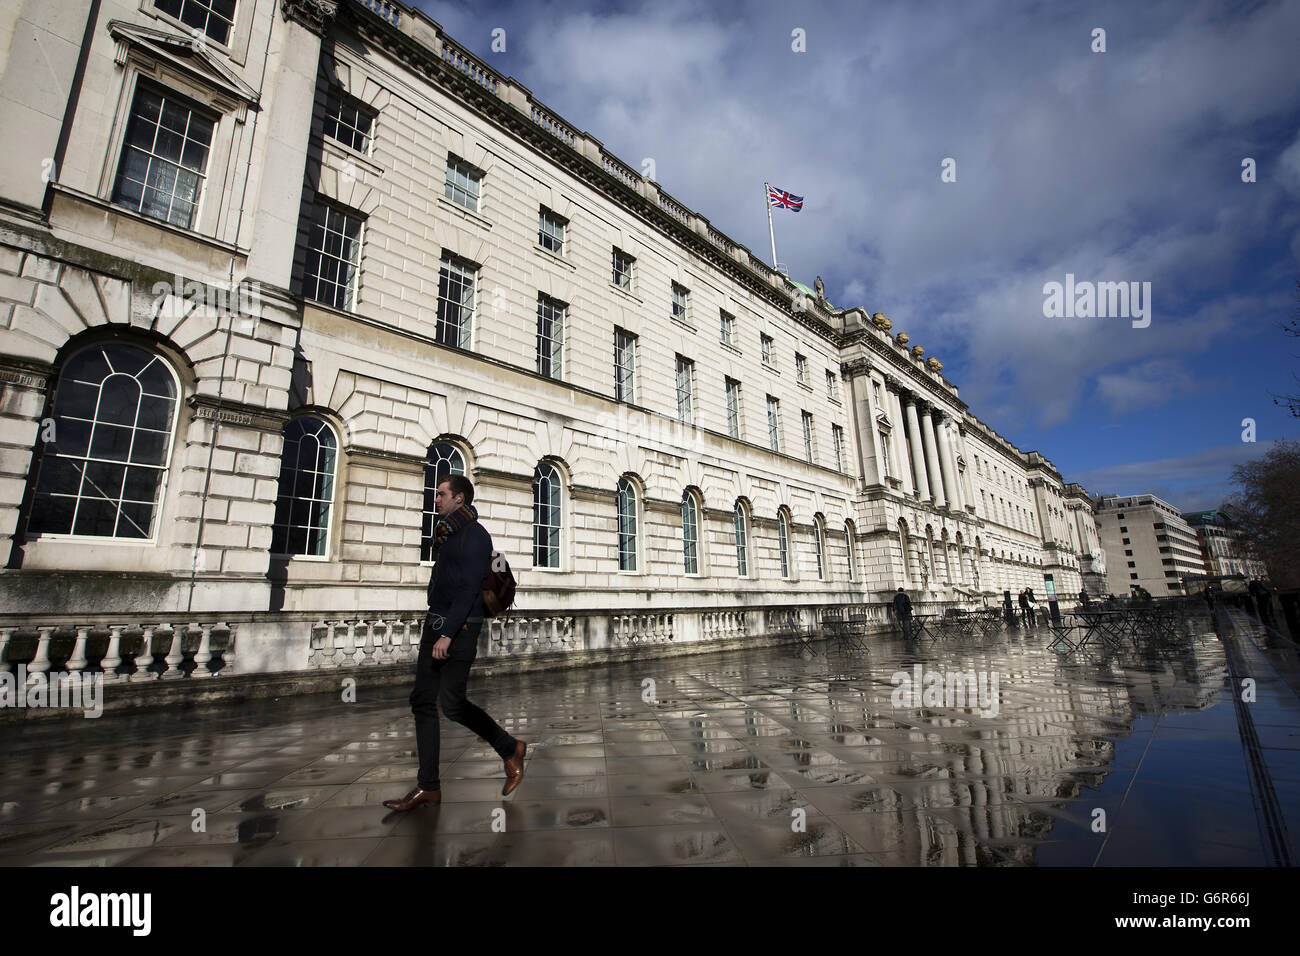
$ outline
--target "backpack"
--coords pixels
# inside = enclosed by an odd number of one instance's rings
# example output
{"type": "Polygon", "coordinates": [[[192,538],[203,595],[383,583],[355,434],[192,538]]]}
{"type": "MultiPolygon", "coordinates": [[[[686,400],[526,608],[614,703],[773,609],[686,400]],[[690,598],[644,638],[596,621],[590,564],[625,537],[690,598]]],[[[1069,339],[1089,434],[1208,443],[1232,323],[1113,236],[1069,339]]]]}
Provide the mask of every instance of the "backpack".
{"type": "Polygon", "coordinates": [[[492,552],[490,568],[482,594],[484,606],[484,618],[497,617],[513,605],[516,594],[516,581],[505,557],[497,551],[492,552]]]}
{"type": "MultiPolygon", "coordinates": [[[[500,552],[494,550],[491,554],[489,570],[482,593],[485,619],[498,616],[514,604],[517,584],[508,562],[500,552]]],[[[461,549],[463,553],[464,543],[462,538],[461,549]]]]}

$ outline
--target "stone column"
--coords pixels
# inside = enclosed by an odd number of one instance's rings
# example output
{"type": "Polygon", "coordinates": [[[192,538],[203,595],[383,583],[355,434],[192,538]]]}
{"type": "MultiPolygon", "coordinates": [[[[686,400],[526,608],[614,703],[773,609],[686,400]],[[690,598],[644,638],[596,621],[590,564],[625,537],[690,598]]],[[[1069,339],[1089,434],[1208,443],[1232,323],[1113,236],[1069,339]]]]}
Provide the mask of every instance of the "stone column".
{"type": "Polygon", "coordinates": [[[926,402],[918,401],[920,422],[930,491],[936,507],[944,507],[947,502],[942,484],[936,439],[931,415],[932,407],[926,402]]]}
{"type": "Polygon", "coordinates": [[[857,447],[857,461],[854,473],[860,475],[867,486],[883,483],[883,474],[879,464],[873,411],[871,405],[870,364],[862,358],[842,364],[842,376],[848,383],[855,443],[857,447]]]}
{"type": "Polygon", "coordinates": [[[950,427],[951,417],[945,412],[939,411],[938,451],[941,464],[941,476],[946,499],[951,509],[960,509],[962,505],[957,483],[955,457],[952,452],[950,427]]]}
{"type": "Polygon", "coordinates": [[[929,483],[926,468],[926,460],[922,450],[922,439],[915,396],[909,393],[901,398],[905,404],[906,427],[911,444],[913,466],[915,470],[918,487],[915,490],[919,499],[925,502],[931,500],[929,483]]]}
{"type": "Polygon", "coordinates": [[[907,494],[912,494],[915,490],[912,480],[906,441],[904,436],[905,418],[900,398],[901,384],[895,377],[888,375],[885,378],[885,395],[888,416],[893,426],[889,438],[891,458],[896,476],[900,479],[903,491],[907,494]]]}

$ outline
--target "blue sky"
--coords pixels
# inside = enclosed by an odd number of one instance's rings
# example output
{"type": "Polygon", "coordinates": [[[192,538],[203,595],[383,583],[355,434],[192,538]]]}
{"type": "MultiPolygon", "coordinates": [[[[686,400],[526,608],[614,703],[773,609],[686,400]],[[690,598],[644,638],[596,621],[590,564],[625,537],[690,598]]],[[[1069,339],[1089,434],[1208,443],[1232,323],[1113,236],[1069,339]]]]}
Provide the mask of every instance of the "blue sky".
{"type": "Polygon", "coordinates": [[[831,302],[884,313],[936,358],[974,413],[1024,450],[1038,450],[1093,493],[1157,493],[1185,511],[1216,506],[1229,490],[1232,465],[1264,454],[1272,441],[1300,437],[1300,422],[1269,395],[1299,393],[1300,342],[1279,330],[1296,309],[1300,256],[1300,2],[991,3],[747,3],[437,2],[416,4],[461,43],[636,169],[651,157],[660,186],[766,260],[770,255],[763,181],[806,197],[802,213],[774,211],[779,257],[800,282],[822,275],[831,302]],[[1151,323],[1139,329],[1127,318],[1044,317],[1044,283],[1064,282],[1067,272],[1081,281],[1151,282],[1151,323]],[[956,182],[940,181],[946,158],[956,160],[956,182]],[[1254,159],[1256,182],[1242,182],[1242,161],[1254,159]],[[1256,443],[1241,441],[1246,418],[1254,419],[1256,443]],[[1095,27],[1105,29],[1105,52],[1093,52],[1095,27]],[[496,28],[505,30],[505,52],[491,50],[496,28]],[[803,30],[805,51],[796,53],[794,31],[803,30]]]}

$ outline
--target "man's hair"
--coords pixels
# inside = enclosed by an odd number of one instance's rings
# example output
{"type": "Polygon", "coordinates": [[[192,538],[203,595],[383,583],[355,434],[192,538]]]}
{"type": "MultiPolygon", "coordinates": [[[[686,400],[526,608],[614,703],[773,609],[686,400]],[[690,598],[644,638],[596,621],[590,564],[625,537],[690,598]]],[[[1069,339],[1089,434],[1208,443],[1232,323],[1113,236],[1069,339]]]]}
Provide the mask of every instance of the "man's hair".
{"type": "Polygon", "coordinates": [[[904,591],[904,587],[900,587],[897,589],[899,592],[903,592],[904,591]]]}
{"type": "Polygon", "coordinates": [[[449,485],[449,490],[452,496],[463,495],[465,505],[472,504],[474,493],[473,483],[466,476],[457,474],[451,474],[441,480],[439,484],[445,483],[449,485]]]}

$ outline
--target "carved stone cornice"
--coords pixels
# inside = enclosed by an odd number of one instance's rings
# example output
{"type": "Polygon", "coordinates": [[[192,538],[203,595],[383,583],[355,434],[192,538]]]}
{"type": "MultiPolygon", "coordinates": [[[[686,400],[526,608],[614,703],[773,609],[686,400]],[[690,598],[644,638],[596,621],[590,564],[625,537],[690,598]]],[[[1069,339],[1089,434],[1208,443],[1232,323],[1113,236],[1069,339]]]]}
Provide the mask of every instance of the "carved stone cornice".
{"type": "Polygon", "coordinates": [[[0,384],[14,385],[35,390],[45,390],[56,371],[55,367],[45,364],[0,357],[0,384]]]}
{"type": "Polygon", "coordinates": [[[872,369],[871,363],[866,358],[857,358],[841,364],[841,377],[846,380],[851,380],[855,378],[869,374],[872,369]]]}
{"type": "Polygon", "coordinates": [[[285,19],[298,22],[314,33],[323,37],[333,23],[338,11],[338,0],[281,0],[281,11],[285,19]]]}
{"type": "Polygon", "coordinates": [[[568,487],[571,499],[606,502],[612,502],[616,495],[615,490],[575,484],[568,487]]]}
{"type": "Polygon", "coordinates": [[[479,481],[489,480],[494,484],[498,485],[505,484],[512,484],[524,487],[531,488],[532,484],[532,476],[483,467],[474,468],[475,478],[479,481]]]}
{"type": "Polygon", "coordinates": [[[422,473],[427,463],[426,458],[371,447],[352,444],[344,445],[344,451],[349,457],[368,458],[386,462],[392,465],[399,465],[414,473],[422,473]]]}
{"type": "Polygon", "coordinates": [[[195,418],[254,428],[264,431],[278,433],[282,432],[291,415],[287,412],[276,411],[239,402],[221,401],[212,396],[202,395],[195,395],[188,398],[188,403],[194,410],[195,418]]]}

